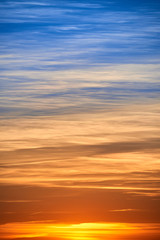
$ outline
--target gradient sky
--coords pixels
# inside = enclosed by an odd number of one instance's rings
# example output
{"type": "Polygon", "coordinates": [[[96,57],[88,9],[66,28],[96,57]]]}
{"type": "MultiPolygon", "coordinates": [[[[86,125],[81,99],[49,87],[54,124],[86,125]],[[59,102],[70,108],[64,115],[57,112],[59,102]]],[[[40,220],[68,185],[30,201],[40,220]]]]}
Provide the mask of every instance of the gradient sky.
{"type": "Polygon", "coordinates": [[[5,240],[134,240],[158,240],[160,236],[160,147],[159,129],[160,123],[160,78],[160,43],[159,39],[160,27],[160,0],[154,0],[44,0],[0,0],[0,75],[1,79],[0,124],[1,187],[0,200],[0,239],[5,240]]]}

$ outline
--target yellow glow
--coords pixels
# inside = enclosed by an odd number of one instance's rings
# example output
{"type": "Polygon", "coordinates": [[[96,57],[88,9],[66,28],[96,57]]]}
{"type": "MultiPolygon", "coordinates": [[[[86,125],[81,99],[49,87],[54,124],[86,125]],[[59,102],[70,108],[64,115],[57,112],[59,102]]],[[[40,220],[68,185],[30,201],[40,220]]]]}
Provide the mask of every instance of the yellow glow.
{"type": "Polygon", "coordinates": [[[1,232],[5,238],[11,237],[15,238],[16,237],[56,237],[62,239],[78,240],[79,239],[84,240],[82,239],[89,240],[99,240],[100,238],[109,236],[110,239],[119,239],[117,238],[124,235],[128,235],[139,234],[157,232],[158,225],[146,224],[139,224],[117,223],[86,223],[62,225],[63,224],[40,223],[33,222],[29,223],[17,223],[2,225],[1,228],[1,232]]]}

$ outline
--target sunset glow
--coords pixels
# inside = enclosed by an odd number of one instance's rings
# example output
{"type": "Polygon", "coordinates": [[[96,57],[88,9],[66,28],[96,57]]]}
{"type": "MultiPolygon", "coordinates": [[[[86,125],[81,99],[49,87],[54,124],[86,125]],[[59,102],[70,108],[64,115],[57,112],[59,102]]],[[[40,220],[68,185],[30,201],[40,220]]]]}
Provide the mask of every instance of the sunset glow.
{"type": "Polygon", "coordinates": [[[160,240],[160,234],[160,103],[159,21],[160,0],[137,0],[131,1],[117,0],[0,0],[0,80],[0,189],[0,240],[160,240]]]}
{"type": "Polygon", "coordinates": [[[99,239],[104,239],[108,237],[111,239],[119,239],[129,237],[133,237],[139,235],[148,234],[150,237],[153,234],[159,234],[159,225],[145,224],[135,224],[113,223],[91,223],[71,224],[67,225],[53,224],[49,223],[47,224],[31,222],[31,223],[16,224],[18,223],[8,224],[2,228],[2,234],[4,234],[4,238],[21,238],[25,237],[29,238],[40,237],[45,237],[49,239],[55,238],[62,239],[71,239],[75,240],[80,239],[90,240],[99,239]]]}

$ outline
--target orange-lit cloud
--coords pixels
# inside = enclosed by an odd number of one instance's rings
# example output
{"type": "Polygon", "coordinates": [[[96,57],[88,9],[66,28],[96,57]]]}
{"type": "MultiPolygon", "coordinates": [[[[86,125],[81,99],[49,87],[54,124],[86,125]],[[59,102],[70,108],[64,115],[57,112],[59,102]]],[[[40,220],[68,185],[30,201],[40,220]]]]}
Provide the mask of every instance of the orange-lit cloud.
{"type": "Polygon", "coordinates": [[[159,125],[160,114],[159,89],[160,66],[158,58],[158,16],[159,8],[158,1],[123,1],[111,1],[99,0],[97,4],[86,0],[69,1],[65,0],[55,1],[48,0],[18,1],[7,0],[0,3],[0,20],[2,37],[0,41],[1,88],[0,115],[0,206],[0,239],[5,240],[159,240],[160,214],[159,204],[160,200],[160,137],[159,125]]]}

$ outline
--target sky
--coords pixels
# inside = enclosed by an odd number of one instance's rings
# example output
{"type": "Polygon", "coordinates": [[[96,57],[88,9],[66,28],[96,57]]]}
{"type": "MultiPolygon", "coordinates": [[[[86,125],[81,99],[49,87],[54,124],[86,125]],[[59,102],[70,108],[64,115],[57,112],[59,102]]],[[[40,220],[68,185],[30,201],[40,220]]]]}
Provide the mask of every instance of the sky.
{"type": "Polygon", "coordinates": [[[0,148],[0,189],[0,239],[5,240],[158,240],[160,236],[160,140],[159,136],[160,102],[160,71],[160,36],[160,0],[136,0],[132,1],[120,0],[0,0],[0,148]]]}

